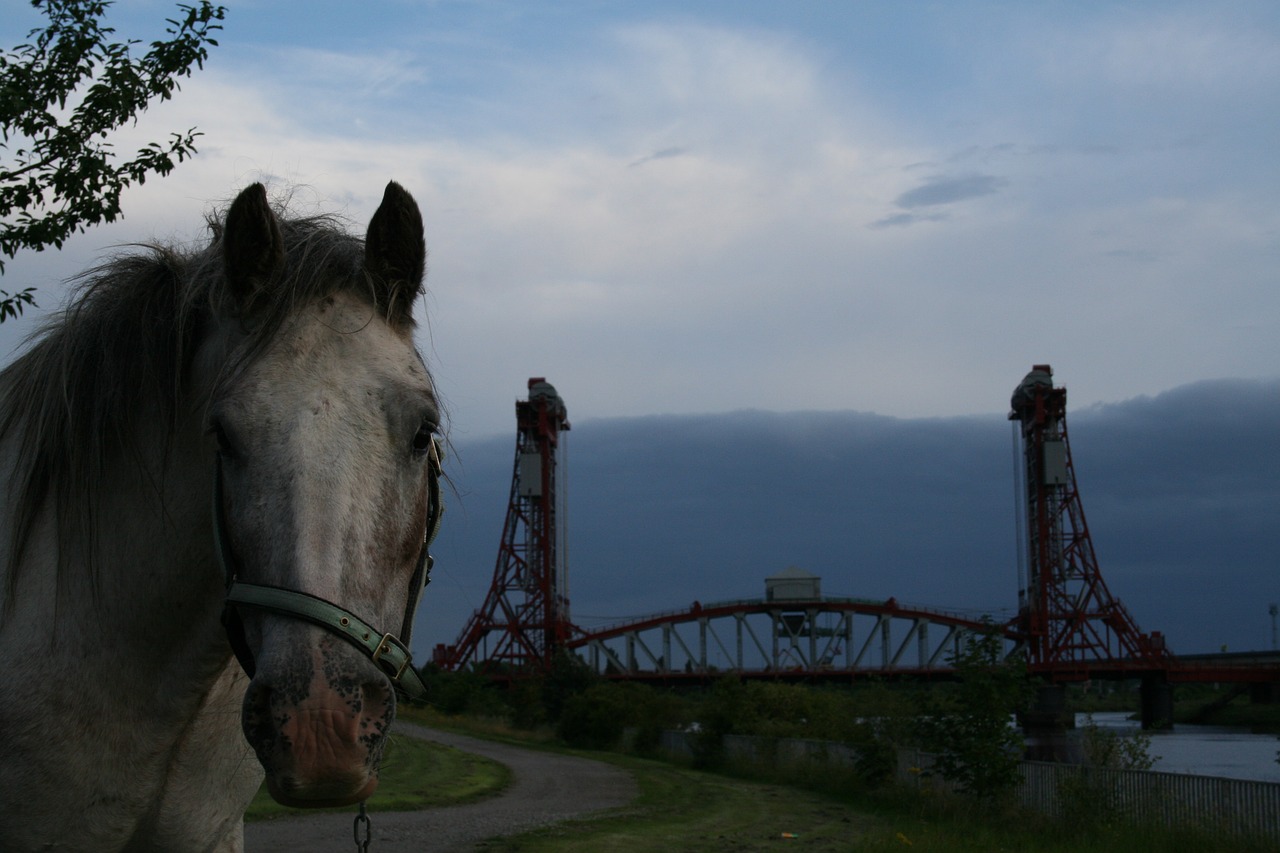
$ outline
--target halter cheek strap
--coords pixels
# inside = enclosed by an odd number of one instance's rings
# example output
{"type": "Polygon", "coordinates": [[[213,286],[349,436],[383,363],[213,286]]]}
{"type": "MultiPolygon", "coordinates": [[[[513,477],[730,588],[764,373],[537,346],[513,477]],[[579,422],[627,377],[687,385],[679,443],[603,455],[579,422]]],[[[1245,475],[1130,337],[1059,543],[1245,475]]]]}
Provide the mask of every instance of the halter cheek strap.
{"type": "Polygon", "coordinates": [[[223,497],[221,456],[216,460],[213,502],[215,552],[226,577],[227,590],[222,620],[232,649],[245,672],[252,678],[257,667],[246,639],[239,608],[247,606],[311,622],[350,642],[370,658],[388,677],[396,690],[413,700],[425,696],[426,688],[414,667],[408,645],[411,635],[413,619],[423,590],[429,581],[433,561],[429,553],[444,508],[440,495],[441,459],[438,443],[433,439],[428,458],[428,512],[423,544],[410,585],[410,591],[399,636],[380,631],[350,611],[324,599],[307,593],[269,585],[247,583],[238,579],[240,567],[232,549],[226,530],[223,497]]]}

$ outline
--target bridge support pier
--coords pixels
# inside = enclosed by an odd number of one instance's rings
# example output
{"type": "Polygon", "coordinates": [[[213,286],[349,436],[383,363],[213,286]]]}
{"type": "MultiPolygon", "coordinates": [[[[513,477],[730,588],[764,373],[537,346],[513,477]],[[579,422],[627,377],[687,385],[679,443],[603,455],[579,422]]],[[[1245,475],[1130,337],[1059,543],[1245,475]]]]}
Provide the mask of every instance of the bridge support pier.
{"type": "Polygon", "coordinates": [[[1173,687],[1162,674],[1143,676],[1140,689],[1141,723],[1143,730],[1171,728],[1173,724],[1173,687]]]}
{"type": "Polygon", "coordinates": [[[1078,764],[1083,758],[1079,739],[1074,736],[1074,716],[1066,707],[1066,687],[1058,684],[1048,684],[1037,687],[1035,702],[1031,708],[1018,713],[1018,720],[1023,732],[1025,741],[1024,758],[1028,760],[1078,764]]]}

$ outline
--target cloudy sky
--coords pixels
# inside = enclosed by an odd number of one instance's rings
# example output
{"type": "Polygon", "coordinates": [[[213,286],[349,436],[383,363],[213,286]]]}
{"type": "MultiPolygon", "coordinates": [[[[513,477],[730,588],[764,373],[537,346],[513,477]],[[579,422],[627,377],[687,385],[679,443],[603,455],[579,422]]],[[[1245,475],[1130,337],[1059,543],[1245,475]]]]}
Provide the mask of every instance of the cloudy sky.
{"type": "MultiPolygon", "coordinates": [[[[709,2],[285,2],[234,2],[207,67],[119,142],[121,149],[195,125],[203,132],[198,160],[127,195],[125,221],[78,236],[64,253],[18,257],[0,287],[40,285],[42,307],[58,305],[58,282],[113,244],[152,237],[199,238],[203,211],[261,179],[304,209],[340,209],[362,230],[389,178],[404,183],[425,208],[431,287],[421,341],[450,405],[456,438],[506,433],[527,376],[546,375],[564,391],[579,418],[742,409],[868,411],[902,418],[998,412],[1031,363],[1052,362],[1080,405],[1120,400],[1214,377],[1262,378],[1280,375],[1279,198],[1280,8],[1273,3],[709,2]]],[[[166,0],[118,0],[110,18],[121,36],[153,39],[175,7],[166,0]]],[[[13,1],[0,22],[0,42],[17,45],[40,19],[13,1]]],[[[30,322],[0,326],[0,351],[6,359],[30,322]]]]}
{"type": "MultiPolygon", "coordinates": [[[[992,496],[992,536],[1012,536],[1004,414],[1011,390],[1034,363],[1052,363],[1076,410],[1142,400],[1207,380],[1243,380],[1273,396],[1280,376],[1280,159],[1280,4],[1258,2],[808,2],[404,0],[379,3],[229,1],[228,19],[205,69],[117,141],[124,151],[194,125],[204,133],[196,160],[125,195],[125,220],[76,237],[64,252],[20,256],[8,264],[0,289],[38,285],[43,309],[60,304],[59,282],[115,244],[154,238],[198,241],[203,213],[260,179],[300,211],[341,210],[361,231],[389,179],[401,181],[423,205],[431,258],[420,342],[450,409],[452,440],[473,451],[464,492],[450,549],[472,536],[490,550],[453,563],[458,602],[420,642],[447,640],[486,586],[508,483],[513,410],[529,376],[547,376],[567,399],[580,442],[618,418],[707,415],[743,410],[865,413],[923,430],[929,419],[979,418],[1000,434],[992,496]]],[[[153,39],[175,7],[167,0],[117,0],[110,19],[122,37],[153,39]]],[[[876,582],[903,600],[990,608],[992,597],[959,602],[934,569],[913,588],[876,582]]],[[[0,18],[0,44],[17,45],[40,19],[23,3],[11,0],[0,18]]],[[[0,325],[0,359],[6,360],[41,313],[0,325]]],[[[1260,622],[1245,635],[1196,634],[1194,648],[1259,643],[1260,622]]],[[[774,563],[746,568],[744,591],[721,583],[727,597],[752,596],[774,563]]],[[[587,599],[603,616],[648,603],[587,599]]],[[[1148,528],[1194,518],[1192,499],[1148,528]]],[[[1013,578],[1011,541],[990,540],[1006,562],[999,577],[1013,578]]],[[[823,588],[856,595],[866,587],[853,576],[823,588]]],[[[888,539],[862,555],[866,566],[895,549],[888,539]]],[[[839,571],[817,554],[802,560],[821,575],[839,571]]],[[[1255,560],[1241,585],[1275,573],[1255,560]]],[[[606,518],[595,546],[617,548],[606,518]]],[[[1148,581],[1119,579],[1127,601],[1148,581]]],[[[1274,519],[1274,491],[1252,509],[1274,519]]],[[[1264,410],[1264,435],[1279,426],[1275,408],[1264,410]]],[[[662,421],[677,432],[696,421],[662,421]]],[[[902,517],[921,511],[903,497],[902,517]]]]}

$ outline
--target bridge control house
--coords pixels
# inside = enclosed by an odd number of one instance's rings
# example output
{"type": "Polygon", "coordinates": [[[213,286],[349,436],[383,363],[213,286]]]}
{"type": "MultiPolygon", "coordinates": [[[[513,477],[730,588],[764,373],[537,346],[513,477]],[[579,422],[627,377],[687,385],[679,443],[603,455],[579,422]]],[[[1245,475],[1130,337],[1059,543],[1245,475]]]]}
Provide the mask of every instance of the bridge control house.
{"type": "Polygon", "coordinates": [[[765,578],[766,600],[770,602],[801,601],[816,601],[821,599],[821,578],[792,565],[777,574],[765,578]]]}

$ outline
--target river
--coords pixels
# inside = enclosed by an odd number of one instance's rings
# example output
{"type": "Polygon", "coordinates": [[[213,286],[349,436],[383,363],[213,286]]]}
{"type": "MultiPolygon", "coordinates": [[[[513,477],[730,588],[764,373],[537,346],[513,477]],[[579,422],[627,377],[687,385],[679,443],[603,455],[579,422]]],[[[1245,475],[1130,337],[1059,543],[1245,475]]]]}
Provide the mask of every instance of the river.
{"type": "MultiPolygon", "coordinates": [[[[1275,734],[1255,734],[1243,729],[1217,726],[1178,724],[1170,731],[1151,733],[1149,753],[1156,761],[1153,769],[1158,771],[1276,782],[1280,782],[1280,765],[1276,761],[1280,741],[1275,734]]],[[[1093,723],[1100,728],[1121,733],[1138,733],[1140,726],[1124,712],[1100,712],[1092,714],[1093,723]]],[[[1077,729],[1087,724],[1088,715],[1078,714],[1076,719],[1077,729]]]]}

